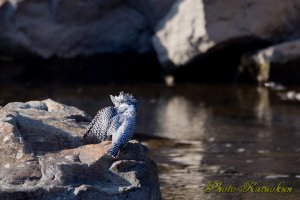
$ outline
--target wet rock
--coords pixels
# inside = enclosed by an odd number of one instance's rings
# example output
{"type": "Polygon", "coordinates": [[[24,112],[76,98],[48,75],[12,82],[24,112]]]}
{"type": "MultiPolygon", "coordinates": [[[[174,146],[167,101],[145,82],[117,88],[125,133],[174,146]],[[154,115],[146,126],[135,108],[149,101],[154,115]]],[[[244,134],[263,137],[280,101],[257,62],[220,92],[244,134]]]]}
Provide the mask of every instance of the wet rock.
{"type": "Polygon", "coordinates": [[[54,199],[131,199],[161,199],[155,162],[152,161],[151,155],[148,149],[140,143],[132,141],[125,147],[121,151],[118,157],[114,159],[105,154],[110,147],[110,142],[106,141],[99,144],[90,144],[84,145],[82,139],[87,123],[91,118],[86,113],[74,107],[64,105],[48,99],[43,101],[32,101],[24,103],[18,102],[10,103],[0,109],[0,157],[0,199],[43,199],[47,200],[54,199]]]}
{"type": "Polygon", "coordinates": [[[184,1],[178,0],[173,6],[165,17],[158,26],[152,41],[154,47],[158,55],[160,62],[168,66],[172,65],[179,66],[187,63],[197,56],[204,54],[210,50],[222,48],[238,41],[246,41],[251,38],[274,42],[296,38],[299,36],[299,23],[300,15],[298,11],[300,7],[300,2],[296,0],[285,2],[279,0],[271,1],[273,0],[261,1],[257,0],[237,1],[232,0],[228,1],[212,1],[206,0],[202,1],[194,0],[186,0],[184,1]]]}
{"type": "Polygon", "coordinates": [[[157,3],[157,0],[134,1],[130,0],[126,1],[117,0],[105,1],[92,0],[88,2],[79,0],[75,2],[63,0],[38,1],[30,0],[19,1],[11,0],[2,0],[0,3],[0,50],[5,53],[15,54],[30,53],[46,58],[53,56],[68,58],[78,56],[85,56],[100,53],[121,53],[131,51],[139,53],[146,53],[151,51],[151,35],[153,31],[153,27],[168,9],[174,0],[170,0],[157,3]]]}
{"type": "Polygon", "coordinates": [[[298,65],[300,60],[300,40],[291,41],[283,43],[276,45],[260,50],[253,54],[249,55],[245,55],[242,59],[241,63],[241,67],[249,73],[255,81],[262,83],[270,80],[284,82],[299,81],[298,79],[300,72],[298,65]]]}

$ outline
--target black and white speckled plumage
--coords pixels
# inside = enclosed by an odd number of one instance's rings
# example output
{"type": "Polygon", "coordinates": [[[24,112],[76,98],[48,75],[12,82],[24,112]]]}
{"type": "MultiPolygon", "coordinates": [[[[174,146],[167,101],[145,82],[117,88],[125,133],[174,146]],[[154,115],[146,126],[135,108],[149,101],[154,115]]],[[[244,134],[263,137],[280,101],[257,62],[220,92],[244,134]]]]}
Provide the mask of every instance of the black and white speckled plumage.
{"type": "Polygon", "coordinates": [[[108,139],[109,134],[108,133],[109,127],[110,129],[111,119],[117,115],[117,111],[116,108],[109,106],[111,107],[106,107],[98,111],[97,114],[87,128],[87,130],[84,136],[85,137],[92,135],[97,137],[99,141],[96,142],[100,142],[108,139]]]}
{"type": "Polygon", "coordinates": [[[135,125],[136,119],[136,114],[135,107],[131,105],[126,105],[124,109],[120,112],[118,114],[118,120],[117,127],[116,131],[112,134],[112,146],[108,153],[110,155],[113,157],[116,157],[120,149],[121,148],[128,143],[128,142],[131,138],[133,134],[133,130],[135,125]]]}
{"type": "Polygon", "coordinates": [[[123,146],[126,145],[131,138],[133,134],[133,130],[135,125],[136,120],[137,102],[132,95],[126,94],[121,92],[119,96],[110,96],[113,103],[114,103],[115,107],[107,107],[100,110],[87,128],[87,130],[84,137],[96,137],[99,142],[110,139],[110,135],[112,139],[111,149],[107,153],[113,157],[116,157],[123,146]]]}

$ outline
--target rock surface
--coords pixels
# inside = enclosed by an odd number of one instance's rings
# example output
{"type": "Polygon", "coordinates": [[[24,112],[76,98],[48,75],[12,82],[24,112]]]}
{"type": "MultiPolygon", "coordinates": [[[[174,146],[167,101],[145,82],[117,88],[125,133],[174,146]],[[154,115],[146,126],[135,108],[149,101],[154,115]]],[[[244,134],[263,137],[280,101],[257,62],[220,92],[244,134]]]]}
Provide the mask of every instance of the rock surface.
{"type": "Polygon", "coordinates": [[[79,0],[74,1],[62,0],[39,1],[31,0],[24,0],[20,1],[12,0],[0,0],[0,52],[16,54],[19,52],[29,52],[42,57],[47,58],[55,56],[66,58],[91,55],[99,53],[119,53],[131,51],[141,53],[149,52],[151,49],[151,37],[153,29],[157,22],[164,14],[174,0],[167,0],[162,3],[155,0],[134,1],[130,0],[123,1],[119,0],[112,0],[108,1],[98,0],[85,1],[79,0]]]}
{"type": "Polygon", "coordinates": [[[64,105],[48,99],[43,101],[32,101],[24,103],[16,102],[8,104],[0,109],[0,149],[2,153],[0,155],[0,199],[42,199],[46,200],[55,199],[65,199],[69,200],[82,199],[161,199],[159,188],[157,172],[156,167],[147,148],[140,143],[132,141],[125,147],[121,151],[118,158],[114,159],[106,155],[107,150],[110,146],[110,142],[106,141],[99,144],[85,144],[82,139],[86,125],[90,118],[86,113],[74,107],[64,105]]]}
{"type": "Polygon", "coordinates": [[[216,0],[212,1],[208,0],[167,0],[163,1],[153,0],[127,0],[123,1],[119,0],[104,1],[92,0],[88,2],[80,0],[73,1],[61,0],[40,1],[30,0],[0,0],[0,54],[15,55],[29,53],[46,58],[54,57],[67,58],[73,58],[77,56],[86,56],[111,53],[115,54],[132,52],[137,53],[148,53],[153,51],[153,46],[159,60],[165,67],[169,66],[173,67],[187,64],[197,56],[204,55],[211,50],[217,50],[236,43],[251,40],[275,43],[299,38],[300,12],[300,2],[296,0],[286,2],[279,0],[250,0],[240,1],[230,0],[226,1],[216,0]]]}
{"type": "Polygon", "coordinates": [[[250,38],[269,41],[276,43],[283,40],[290,40],[299,36],[300,15],[299,11],[300,7],[300,1],[294,0],[289,1],[273,0],[267,0],[263,1],[257,0],[251,0],[239,1],[231,0],[227,1],[217,0],[213,1],[207,0],[197,1],[199,0],[177,0],[166,16],[160,23],[154,36],[152,41],[158,55],[160,62],[166,65],[173,65],[177,66],[186,64],[194,58],[211,50],[250,38]]]}
{"type": "Polygon", "coordinates": [[[277,81],[288,80],[294,82],[299,79],[299,68],[298,64],[300,60],[300,40],[293,41],[287,42],[276,45],[260,50],[253,54],[244,56],[241,61],[241,66],[243,70],[247,70],[254,80],[261,83],[266,82],[270,80],[271,77],[272,81],[277,81]],[[294,67],[293,63],[297,64],[294,67]]]}

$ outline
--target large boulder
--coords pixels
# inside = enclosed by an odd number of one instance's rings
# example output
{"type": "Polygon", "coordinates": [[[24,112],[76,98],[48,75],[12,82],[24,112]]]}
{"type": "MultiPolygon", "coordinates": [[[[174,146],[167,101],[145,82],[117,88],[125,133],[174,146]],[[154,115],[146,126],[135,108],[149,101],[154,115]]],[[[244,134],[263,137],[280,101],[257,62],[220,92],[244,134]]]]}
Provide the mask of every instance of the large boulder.
{"type": "Polygon", "coordinates": [[[0,109],[0,199],[6,200],[27,199],[42,199],[46,200],[57,199],[75,200],[80,199],[149,199],[161,199],[156,166],[152,160],[149,150],[142,144],[132,141],[122,149],[118,157],[114,159],[106,155],[111,143],[107,141],[98,144],[84,144],[83,137],[86,125],[90,121],[90,117],[84,112],[74,107],[64,105],[48,99],[44,101],[32,101],[24,103],[16,102],[8,104],[0,109]]]}
{"type": "Polygon", "coordinates": [[[271,80],[271,81],[295,83],[295,82],[299,83],[300,69],[299,71],[300,55],[300,40],[296,40],[278,44],[264,49],[261,49],[254,53],[244,55],[241,60],[241,69],[248,72],[250,75],[256,82],[263,83],[271,80]]]}
{"type": "Polygon", "coordinates": [[[140,53],[146,53],[152,50],[151,39],[153,28],[157,22],[166,12],[174,0],[168,0],[163,3],[153,0],[136,1],[128,0],[124,1],[118,0],[102,1],[104,0],[93,0],[89,1],[77,0],[73,1],[65,0],[54,0],[46,1],[24,0],[20,1],[10,0],[0,0],[0,52],[14,54],[28,52],[46,58],[53,56],[68,58],[78,56],[84,56],[102,53],[121,53],[130,51],[140,53]]]}
{"type": "Polygon", "coordinates": [[[186,64],[194,58],[209,51],[230,45],[235,42],[256,39],[275,43],[279,41],[293,39],[299,36],[300,15],[299,11],[300,7],[300,1],[294,0],[289,1],[273,0],[246,0],[242,1],[230,0],[226,1],[220,0],[177,0],[163,20],[159,23],[156,33],[153,38],[152,42],[161,63],[167,66],[178,66],[186,64]]]}

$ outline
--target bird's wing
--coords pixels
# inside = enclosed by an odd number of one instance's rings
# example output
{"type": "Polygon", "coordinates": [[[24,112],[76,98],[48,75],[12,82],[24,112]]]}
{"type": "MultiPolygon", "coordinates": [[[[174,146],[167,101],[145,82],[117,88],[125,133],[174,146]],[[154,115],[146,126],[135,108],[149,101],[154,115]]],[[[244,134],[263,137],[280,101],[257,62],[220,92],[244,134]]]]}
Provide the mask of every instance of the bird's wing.
{"type": "Polygon", "coordinates": [[[120,149],[121,148],[128,143],[131,138],[133,134],[133,130],[135,126],[135,118],[133,115],[132,117],[122,120],[122,124],[119,127],[116,133],[112,135],[112,146],[110,150],[109,149],[109,154],[113,156],[114,157],[116,157],[120,149]]]}
{"type": "Polygon", "coordinates": [[[114,135],[117,131],[119,127],[120,127],[122,123],[121,121],[121,117],[118,115],[115,116],[110,120],[110,124],[108,129],[107,134],[108,137],[114,135]]]}
{"type": "Polygon", "coordinates": [[[90,138],[88,137],[94,138],[96,137],[98,141],[96,142],[100,142],[106,139],[107,139],[107,131],[109,127],[110,121],[117,113],[116,109],[113,107],[107,107],[98,111],[97,115],[94,118],[87,128],[87,130],[84,136],[84,138],[90,138]]]}

